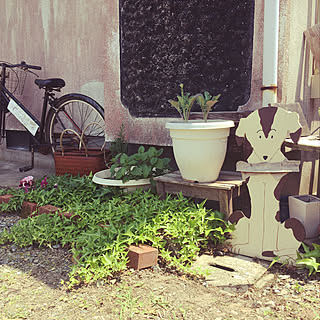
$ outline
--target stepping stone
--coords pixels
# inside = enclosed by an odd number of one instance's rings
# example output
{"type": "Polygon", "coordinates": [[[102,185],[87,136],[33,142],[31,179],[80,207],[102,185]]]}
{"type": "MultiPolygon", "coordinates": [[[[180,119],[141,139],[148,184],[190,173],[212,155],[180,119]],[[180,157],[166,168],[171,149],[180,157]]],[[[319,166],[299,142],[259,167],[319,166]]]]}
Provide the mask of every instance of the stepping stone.
{"type": "MultiPolygon", "coordinates": [[[[265,262],[257,263],[251,258],[239,255],[231,256],[221,256],[215,257],[208,255],[201,255],[194,263],[192,267],[194,269],[198,269],[202,271],[207,271],[206,280],[207,284],[215,286],[227,291],[234,292],[244,292],[256,283],[259,279],[263,277],[270,263],[263,263],[265,262]]],[[[267,281],[271,281],[270,277],[267,281]]]]}

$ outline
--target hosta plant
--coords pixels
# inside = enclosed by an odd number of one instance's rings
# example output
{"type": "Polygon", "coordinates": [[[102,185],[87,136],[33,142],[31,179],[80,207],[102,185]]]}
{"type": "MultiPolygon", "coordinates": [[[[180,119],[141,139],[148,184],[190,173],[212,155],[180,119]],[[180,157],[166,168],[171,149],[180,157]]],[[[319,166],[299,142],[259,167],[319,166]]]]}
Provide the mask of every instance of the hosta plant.
{"type": "Polygon", "coordinates": [[[111,173],[111,177],[118,180],[122,180],[124,183],[130,180],[135,180],[152,178],[169,172],[170,170],[169,164],[170,160],[169,158],[160,158],[163,152],[163,149],[157,149],[151,146],[146,152],[144,147],[140,146],[137,153],[130,156],[124,153],[119,154],[111,160],[111,165],[110,169],[111,173]]]}

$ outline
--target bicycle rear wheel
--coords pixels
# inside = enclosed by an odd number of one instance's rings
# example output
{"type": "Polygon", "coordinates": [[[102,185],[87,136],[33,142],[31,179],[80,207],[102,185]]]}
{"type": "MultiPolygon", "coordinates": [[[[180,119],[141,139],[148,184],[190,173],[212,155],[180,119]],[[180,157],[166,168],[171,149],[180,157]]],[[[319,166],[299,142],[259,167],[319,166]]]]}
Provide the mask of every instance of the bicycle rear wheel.
{"type": "MultiPolygon", "coordinates": [[[[68,94],[61,97],[55,102],[54,107],[49,110],[46,120],[46,127],[45,129],[47,142],[52,145],[52,151],[59,150],[60,148],[60,137],[62,132],[66,129],[71,129],[83,136],[83,140],[88,149],[100,149],[104,146],[105,140],[105,125],[103,108],[94,100],[87,96],[80,94],[68,94]]],[[[62,143],[64,147],[79,148],[79,139],[75,134],[69,133],[64,135],[62,143]]]]}

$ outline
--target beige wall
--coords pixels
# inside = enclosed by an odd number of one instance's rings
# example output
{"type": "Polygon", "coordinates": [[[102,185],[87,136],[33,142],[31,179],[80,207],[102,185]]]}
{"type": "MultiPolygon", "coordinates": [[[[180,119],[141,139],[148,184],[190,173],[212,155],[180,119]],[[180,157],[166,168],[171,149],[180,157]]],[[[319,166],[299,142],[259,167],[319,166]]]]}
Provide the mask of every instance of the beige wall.
{"type": "Polygon", "coordinates": [[[310,99],[310,83],[312,72],[312,62],[313,58],[309,48],[306,44],[303,33],[307,29],[316,23],[316,4],[317,0],[292,0],[288,1],[282,0],[280,7],[279,53],[279,66],[278,70],[279,88],[278,98],[280,103],[286,103],[299,102],[307,119],[308,125],[312,128],[319,124],[317,112],[319,106],[319,100],[317,101],[310,99]]]}
{"type": "MultiPolygon", "coordinates": [[[[82,92],[90,95],[103,105],[104,103],[103,63],[105,55],[105,31],[108,19],[108,1],[102,0],[92,0],[88,1],[76,0],[30,0],[26,1],[16,0],[0,0],[1,37],[0,59],[13,63],[17,63],[24,60],[28,63],[42,66],[42,71],[38,72],[40,78],[51,77],[63,77],[67,83],[62,93],[77,92],[82,92]]],[[[27,82],[22,100],[34,113],[40,117],[41,93],[33,83],[35,77],[31,76],[27,82]]],[[[9,128],[20,128],[13,119],[9,124],[9,128]]]]}
{"type": "MultiPolygon", "coordinates": [[[[315,122],[311,120],[316,118],[314,102],[310,100],[310,69],[312,64],[308,48],[306,48],[302,32],[315,23],[315,12],[316,0],[280,0],[279,29],[278,79],[278,103],[287,103],[300,102],[309,124],[314,126],[315,122]]],[[[105,69],[111,70],[115,81],[111,81],[105,73],[105,97],[106,105],[112,106],[113,112],[106,112],[107,131],[112,138],[123,122],[132,143],[139,143],[170,144],[170,139],[164,125],[170,119],[142,119],[132,118],[126,109],[121,105],[120,98],[119,51],[118,45],[119,41],[118,22],[118,11],[117,0],[112,7],[114,22],[108,31],[111,45],[114,50],[107,50],[105,69]]],[[[252,110],[262,106],[262,88],[263,62],[264,0],[255,0],[254,40],[251,91],[251,96],[247,104],[239,107],[239,111],[252,110]]]]}
{"type": "MultiPolygon", "coordinates": [[[[168,132],[164,126],[169,119],[133,118],[120,102],[120,57],[119,34],[119,7],[116,0],[0,0],[1,41],[7,46],[0,46],[0,59],[12,62],[24,60],[31,64],[40,64],[44,69],[39,73],[40,77],[63,77],[68,85],[63,89],[64,93],[75,91],[86,93],[100,102],[105,108],[106,127],[108,138],[113,139],[123,122],[129,142],[165,145],[171,144],[168,132]]],[[[310,64],[309,52],[304,49],[303,31],[314,22],[315,6],[316,0],[280,0],[278,91],[279,102],[288,103],[299,101],[307,114],[312,107],[309,98],[310,64]]],[[[251,110],[261,106],[262,98],[261,88],[262,84],[263,15],[264,0],[255,0],[254,40],[251,96],[247,104],[240,109],[251,110]]],[[[39,113],[39,91],[29,78],[23,99],[35,114],[39,113]]],[[[16,121],[10,121],[10,128],[17,128],[16,121]]]]}

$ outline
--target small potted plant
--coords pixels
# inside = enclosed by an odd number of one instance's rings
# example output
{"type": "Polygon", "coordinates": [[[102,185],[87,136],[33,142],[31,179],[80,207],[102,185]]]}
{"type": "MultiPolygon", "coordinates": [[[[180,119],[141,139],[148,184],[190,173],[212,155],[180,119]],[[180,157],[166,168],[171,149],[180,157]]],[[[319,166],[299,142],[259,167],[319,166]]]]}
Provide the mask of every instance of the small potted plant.
{"type": "Polygon", "coordinates": [[[93,182],[107,186],[114,186],[124,188],[125,191],[133,191],[139,187],[146,189],[151,187],[153,177],[155,177],[169,172],[170,170],[169,166],[170,158],[160,158],[163,152],[163,148],[158,150],[151,146],[146,152],[144,147],[140,146],[137,153],[129,156],[125,153],[118,153],[111,161],[111,165],[110,169],[103,170],[96,173],[93,178],[93,182]]]}
{"type": "Polygon", "coordinates": [[[170,131],[175,159],[183,179],[190,181],[203,182],[211,182],[217,179],[226,155],[227,141],[230,132],[230,128],[234,126],[234,122],[227,120],[208,120],[208,115],[213,106],[218,102],[220,95],[213,96],[208,92],[201,94],[192,95],[184,92],[184,85],[180,84],[181,94],[177,96],[177,100],[168,100],[171,105],[178,111],[182,119],[179,121],[168,122],[166,126],[170,131]],[[203,113],[203,120],[189,120],[191,109],[194,103],[198,103],[203,113]]]}

